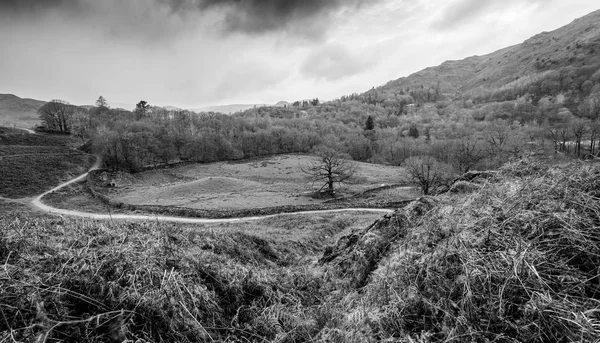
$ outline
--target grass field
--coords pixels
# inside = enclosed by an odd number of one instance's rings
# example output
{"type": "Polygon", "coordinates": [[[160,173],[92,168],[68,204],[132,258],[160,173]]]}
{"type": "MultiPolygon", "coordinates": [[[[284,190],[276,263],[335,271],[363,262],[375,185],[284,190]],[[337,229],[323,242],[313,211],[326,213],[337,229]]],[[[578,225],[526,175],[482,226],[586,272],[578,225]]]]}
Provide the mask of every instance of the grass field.
{"type": "MultiPolygon", "coordinates": [[[[142,205],[165,205],[206,209],[242,209],[256,207],[266,207],[290,205],[304,205],[317,203],[325,201],[311,198],[316,187],[307,182],[306,176],[299,167],[315,160],[313,156],[299,155],[279,155],[266,158],[232,162],[223,162],[189,165],[172,169],[156,170],[125,177],[121,185],[110,192],[113,199],[129,204],[142,205]]],[[[353,183],[339,189],[338,194],[342,196],[348,196],[387,184],[395,184],[403,181],[403,170],[399,167],[360,163],[353,183]]],[[[389,196],[404,199],[414,197],[414,192],[404,189],[403,191],[389,192],[389,196]]]]}
{"type": "Polygon", "coordinates": [[[0,128],[0,187],[0,196],[7,198],[21,198],[36,195],[54,187],[61,182],[83,173],[94,163],[94,156],[86,154],[72,148],[76,144],[74,140],[67,136],[33,135],[24,131],[7,128],[0,128]]]}

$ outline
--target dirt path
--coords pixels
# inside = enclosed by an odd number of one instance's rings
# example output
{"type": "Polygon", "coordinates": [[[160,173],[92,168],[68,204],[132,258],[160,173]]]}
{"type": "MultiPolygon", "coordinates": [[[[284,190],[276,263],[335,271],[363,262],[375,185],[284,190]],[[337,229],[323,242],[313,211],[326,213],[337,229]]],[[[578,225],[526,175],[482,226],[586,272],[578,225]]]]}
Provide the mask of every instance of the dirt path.
{"type": "Polygon", "coordinates": [[[46,195],[74,183],[84,180],[87,176],[88,172],[99,168],[102,159],[98,156],[95,164],[91,167],[89,171],[50,190],[34,198],[31,203],[34,207],[44,212],[52,214],[69,216],[99,220],[149,220],[166,222],[187,223],[200,223],[204,224],[213,223],[224,223],[248,221],[270,218],[285,215],[292,215],[313,214],[343,212],[365,212],[390,213],[394,210],[386,209],[352,208],[329,210],[302,211],[290,213],[245,217],[236,218],[218,219],[194,218],[169,216],[155,215],[114,214],[101,214],[84,212],[72,210],[59,209],[42,203],[41,199],[46,195]]]}
{"type": "Polygon", "coordinates": [[[18,128],[25,131],[26,131],[30,134],[37,134],[34,130],[25,128],[18,128]]]}

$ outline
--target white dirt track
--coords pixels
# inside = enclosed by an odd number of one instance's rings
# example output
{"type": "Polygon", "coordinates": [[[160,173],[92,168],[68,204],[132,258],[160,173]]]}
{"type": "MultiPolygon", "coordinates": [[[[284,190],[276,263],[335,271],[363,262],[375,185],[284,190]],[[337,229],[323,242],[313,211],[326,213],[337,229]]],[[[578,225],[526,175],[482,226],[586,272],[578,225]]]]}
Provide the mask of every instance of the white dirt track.
{"type": "Polygon", "coordinates": [[[197,218],[156,215],[118,214],[103,214],[83,212],[74,210],[59,209],[45,204],[40,200],[46,195],[74,183],[85,180],[89,172],[99,168],[101,161],[99,156],[94,164],[89,171],[54,188],[34,198],[31,203],[34,207],[44,212],[51,214],[76,217],[98,220],[134,220],[198,224],[202,224],[240,222],[258,220],[285,215],[292,215],[315,214],[343,212],[363,212],[390,213],[394,210],[386,209],[358,208],[349,208],[330,210],[324,210],[304,211],[258,216],[254,216],[234,218],[223,218],[219,219],[197,218]]]}

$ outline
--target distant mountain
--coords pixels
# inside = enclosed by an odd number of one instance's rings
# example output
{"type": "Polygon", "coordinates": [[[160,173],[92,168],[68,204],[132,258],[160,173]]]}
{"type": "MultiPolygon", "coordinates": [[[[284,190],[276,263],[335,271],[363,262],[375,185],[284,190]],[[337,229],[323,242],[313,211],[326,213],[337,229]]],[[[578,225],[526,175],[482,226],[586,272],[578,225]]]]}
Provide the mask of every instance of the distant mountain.
{"type": "Polygon", "coordinates": [[[6,126],[10,127],[14,126],[28,128],[36,125],[40,122],[36,111],[47,102],[28,98],[21,98],[12,94],[0,94],[0,126],[6,126]]]}
{"type": "Polygon", "coordinates": [[[291,105],[292,104],[286,101],[280,101],[278,102],[273,106],[278,107],[290,107],[291,105]]]}
{"type": "Polygon", "coordinates": [[[254,108],[262,107],[267,106],[284,107],[288,107],[292,104],[286,101],[280,101],[273,105],[267,104],[237,104],[227,105],[213,106],[195,109],[192,109],[192,111],[197,112],[219,112],[225,114],[230,114],[243,111],[254,108]]]}
{"type": "Polygon", "coordinates": [[[219,112],[225,114],[231,114],[237,112],[244,111],[255,107],[270,106],[266,104],[233,104],[231,105],[227,105],[213,106],[195,109],[192,109],[192,111],[197,112],[219,112]]]}
{"type": "Polygon", "coordinates": [[[456,61],[447,61],[438,66],[430,67],[405,77],[391,81],[384,85],[365,92],[362,96],[375,95],[381,99],[393,99],[414,90],[431,89],[451,97],[462,96],[473,97],[489,91],[501,91],[534,84],[539,81],[538,85],[545,79],[549,79],[547,86],[551,87],[550,83],[559,82],[558,88],[564,86],[562,83],[578,77],[577,73],[595,72],[600,65],[600,9],[578,19],[567,25],[551,32],[543,32],[517,45],[511,46],[483,56],[474,56],[456,61]]]}

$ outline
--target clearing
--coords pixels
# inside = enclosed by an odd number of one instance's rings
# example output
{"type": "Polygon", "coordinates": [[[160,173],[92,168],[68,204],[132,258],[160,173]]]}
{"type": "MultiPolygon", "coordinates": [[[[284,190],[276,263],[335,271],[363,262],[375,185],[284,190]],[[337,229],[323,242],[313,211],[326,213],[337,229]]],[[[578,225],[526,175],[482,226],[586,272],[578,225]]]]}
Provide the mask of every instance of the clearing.
{"type": "MultiPolygon", "coordinates": [[[[174,206],[198,209],[239,209],[272,207],[276,206],[317,204],[326,201],[311,198],[314,189],[318,189],[322,185],[311,185],[299,167],[317,159],[313,156],[289,154],[242,161],[187,165],[170,169],[155,170],[136,174],[120,174],[115,188],[107,188],[112,199],[126,204],[174,206]]],[[[359,163],[359,167],[352,184],[346,185],[337,190],[339,196],[350,196],[385,185],[396,184],[403,181],[404,171],[400,167],[359,163]]],[[[399,187],[392,189],[387,189],[385,193],[392,201],[414,198],[417,192],[411,187],[399,187]]]]}

